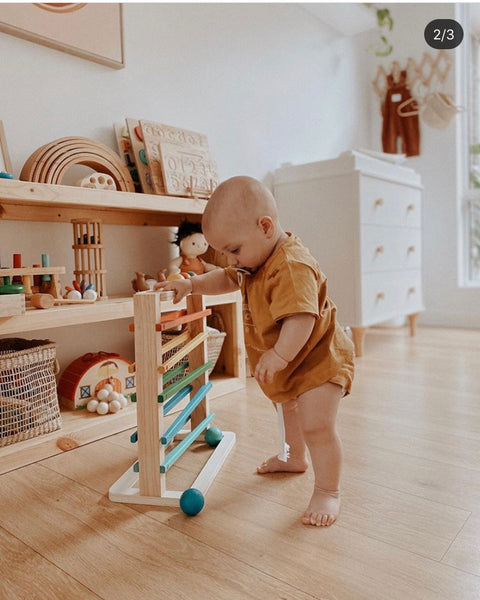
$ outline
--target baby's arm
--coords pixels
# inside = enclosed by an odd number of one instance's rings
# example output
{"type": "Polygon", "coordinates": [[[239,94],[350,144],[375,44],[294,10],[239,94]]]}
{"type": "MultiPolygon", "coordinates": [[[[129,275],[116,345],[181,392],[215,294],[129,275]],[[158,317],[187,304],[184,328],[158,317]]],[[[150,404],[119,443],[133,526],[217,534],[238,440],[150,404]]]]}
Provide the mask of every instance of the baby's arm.
{"type": "Polygon", "coordinates": [[[290,316],[284,319],[279,337],[275,346],[263,354],[257,364],[254,375],[257,380],[261,383],[271,383],[276,372],[285,368],[289,362],[293,360],[303,347],[308,340],[313,330],[315,319],[314,315],[307,313],[301,313],[290,316]]]}
{"type": "Polygon", "coordinates": [[[238,290],[238,285],[229,277],[224,269],[220,268],[201,275],[190,277],[192,278],[157,283],[154,287],[155,290],[161,289],[167,291],[175,291],[175,296],[173,302],[177,303],[189,293],[200,294],[207,294],[216,295],[238,290]]]}

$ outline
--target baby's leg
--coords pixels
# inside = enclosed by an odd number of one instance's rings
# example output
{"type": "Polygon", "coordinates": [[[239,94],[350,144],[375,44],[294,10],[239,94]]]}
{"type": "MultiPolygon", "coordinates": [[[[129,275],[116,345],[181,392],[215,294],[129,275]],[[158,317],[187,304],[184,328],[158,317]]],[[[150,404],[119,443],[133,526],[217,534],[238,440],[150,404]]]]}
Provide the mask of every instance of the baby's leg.
{"type": "Polygon", "coordinates": [[[336,384],[326,383],[299,396],[298,401],[298,412],[299,422],[305,442],[308,447],[315,476],[315,482],[313,494],[308,507],[302,519],[303,523],[319,526],[328,526],[334,523],[338,515],[340,506],[340,494],[339,490],[342,456],[341,442],[336,429],[336,418],[339,402],[343,394],[342,388],[336,384]]]}
{"type": "Polygon", "coordinates": [[[285,403],[276,405],[276,410],[283,410],[283,416],[286,442],[289,444],[290,448],[289,458],[286,462],[279,459],[277,455],[271,457],[262,463],[257,469],[257,473],[264,474],[278,472],[304,472],[307,468],[307,464],[305,454],[306,450],[301,428],[300,429],[297,412],[297,404],[296,399],[285,403]]]}

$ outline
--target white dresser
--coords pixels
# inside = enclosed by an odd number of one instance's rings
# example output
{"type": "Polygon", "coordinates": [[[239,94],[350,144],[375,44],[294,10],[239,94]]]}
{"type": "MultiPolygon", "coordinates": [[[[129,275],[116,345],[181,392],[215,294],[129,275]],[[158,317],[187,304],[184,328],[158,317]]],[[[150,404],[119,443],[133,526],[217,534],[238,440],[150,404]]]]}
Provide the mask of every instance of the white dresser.
{"type": "Polygon", "coordinates": [[[422,188],[419,175],[411,169],[349,150],[335,159],[300,165],[283,166],[274,173],[274,194],[278,204],[282,226],[296,234],[310,250],[328,278],[329,295],[338,307],[338,317],[340,322],[351,327],[357,355],[363,355],[364,338],[367,327],[401,316],[409,316],[411,334],[414,335],[416,318],[424,308],[422,293],[421,228],[421,198],[422,188]]]}

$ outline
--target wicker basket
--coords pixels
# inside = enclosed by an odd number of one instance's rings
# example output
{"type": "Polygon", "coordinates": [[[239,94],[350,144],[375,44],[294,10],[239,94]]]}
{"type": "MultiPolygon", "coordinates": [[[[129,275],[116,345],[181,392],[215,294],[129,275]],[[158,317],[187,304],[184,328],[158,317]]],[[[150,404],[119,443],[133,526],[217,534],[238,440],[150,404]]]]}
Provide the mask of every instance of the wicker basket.
{"type": "MultiPolygon", "coordinates": [[[[212,313],[212,319],[211,324],[208,328],[209,334],[207,340],[207,360],[212,362],[213,366],[208,370],[209,376],[215,367],[221,352],[226,334],[224,330],[224,324],[221,315],[218,313],[212,313]],[[217,329],[212,326],[216,325],[217,329]]],[[[180,332],[176,333],[166,333],[162,334],[162,343],[165,343],[175,338],[180,332]]],[[[174,348],[163,355],[163,360],[165,361],[175,354],[178,348],[174,348]]],[[[175,365],[188,363],[188,356],[181,359],[175,365]]],[[[180,380],[183,376],[183,373],[170,381],[170,383],[180,380]]],[[[184,373],[188,373],[188,367],[184,373]]]]}
{"type": "Polygon", "coordinates": [[[0,340],[0,447],[57,430],[62,426],[57,395],[55,374],[56,368],[56,345],[48,340],[27,340],[19,338],[8,338],[0,340]]]}

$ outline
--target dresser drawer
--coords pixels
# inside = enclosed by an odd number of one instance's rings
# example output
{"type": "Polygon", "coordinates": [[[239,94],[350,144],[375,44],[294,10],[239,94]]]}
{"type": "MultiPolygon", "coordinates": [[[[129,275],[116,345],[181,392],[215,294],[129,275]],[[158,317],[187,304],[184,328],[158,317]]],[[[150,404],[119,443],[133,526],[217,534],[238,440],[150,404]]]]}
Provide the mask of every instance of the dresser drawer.
{"type": "Polygon", "coordinates": [[[361,268],[363,272],[410,269],[419,269],[421,265],[421,229],[366,225],[361,225],[361,268]]]}
{"type": "Polygon", "coordinates": [[[382,272],[363,274],[362,279],[362,288],[361,325],[366,326],[387,320],[396,316],[412,314],[423,310],[421,270],[409,270],[389,273],[382,272]]]}
{"type": "Polygon", "coordinates": [[[411,227],[421,227],[421,191],[413,187],[364,176],[360,176],[360,221],[365,224],[388,225],[411,227]]]}

